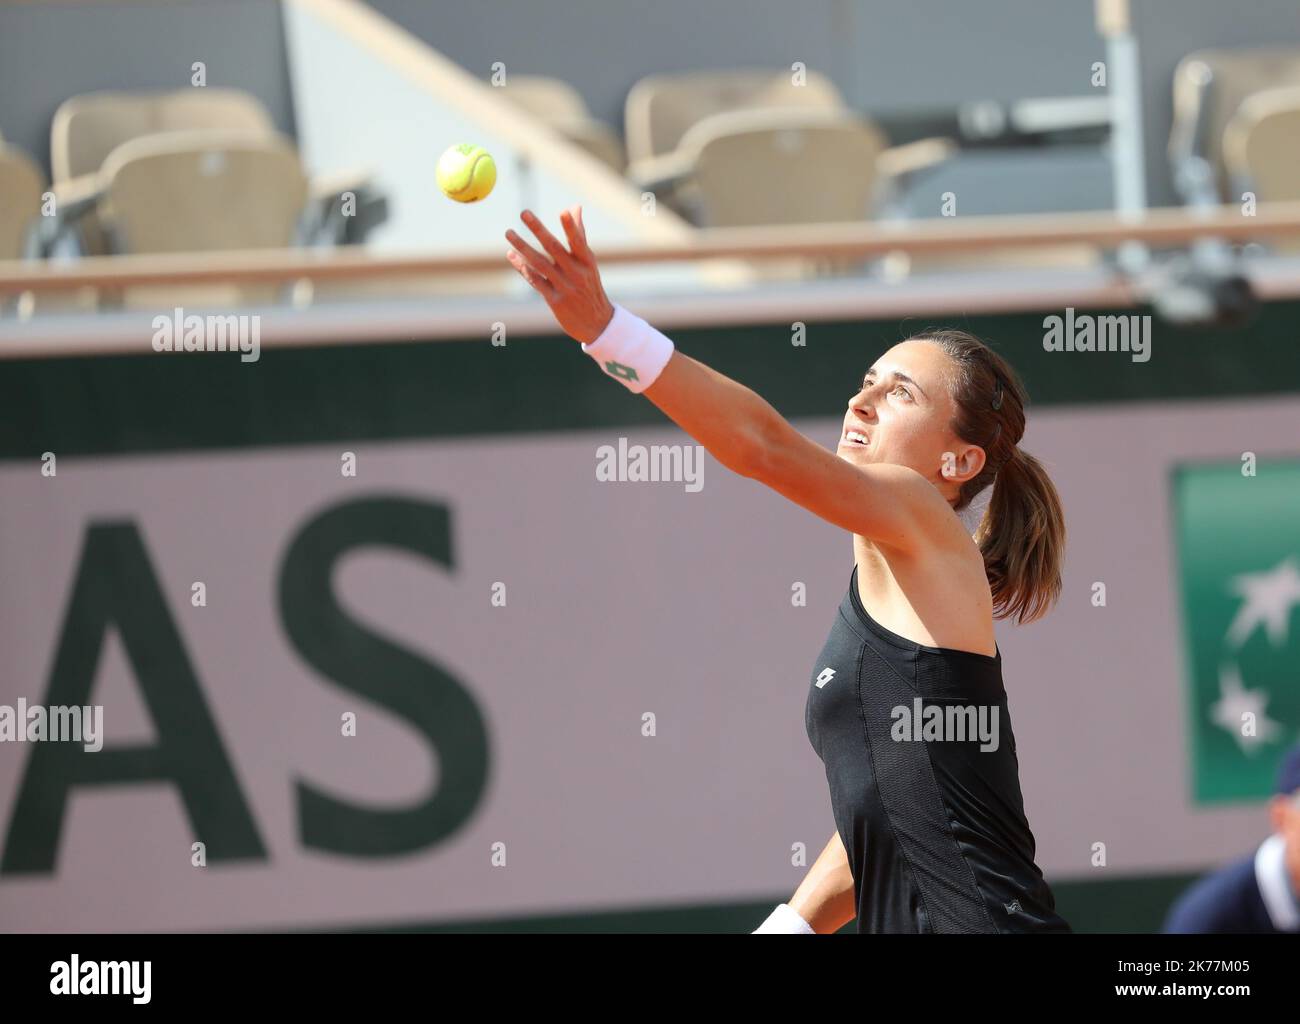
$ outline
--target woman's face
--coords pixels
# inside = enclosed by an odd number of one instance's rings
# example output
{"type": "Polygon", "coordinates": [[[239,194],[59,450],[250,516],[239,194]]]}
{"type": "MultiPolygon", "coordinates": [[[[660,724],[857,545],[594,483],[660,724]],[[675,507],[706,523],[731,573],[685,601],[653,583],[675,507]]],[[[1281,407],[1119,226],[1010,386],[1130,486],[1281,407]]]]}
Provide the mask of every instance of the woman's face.
{"type": "Polygon", "coordinates": [[[867,372],[858,392],[849,401],[837,455],[854,464],[884,463],[907,466],[932,481],[951,502],[956,496],[960,482],[977,474],[985,461],[982,450],[959,439],[950,428],[956,409],[948,387],[954,368],[948,355],[936,344],[923,340],[907,340],[884,353],[867,372]],[[951,453],[951,475],[944,475],[945,453],[951,453]]]}

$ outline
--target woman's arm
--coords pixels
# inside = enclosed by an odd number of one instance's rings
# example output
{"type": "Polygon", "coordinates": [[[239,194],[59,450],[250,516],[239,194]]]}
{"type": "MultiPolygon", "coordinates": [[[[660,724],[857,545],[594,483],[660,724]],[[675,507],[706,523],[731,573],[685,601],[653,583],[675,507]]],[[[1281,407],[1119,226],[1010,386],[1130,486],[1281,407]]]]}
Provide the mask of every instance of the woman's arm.
{"type": "Polygon", "coordinates": [[[942,529],[948,507],[934,486],[908,467],[884,464],[854,466],[801,434],[756,392],[676,350],[666,366],[644,395],[731,471],[756,480],[836,526],[899,549],[907,549],[932,529],[942,529]]]}
{"type": "Polygon", "coordinates": [[[821,935],[836,932],[856,916],[853,881],[846,851],[837,830],[803,880],[788,904],[821,935]]]}
{"type": "MultiPolygon", "coordinates": [[[[763,483],[836,526],[903,550],[920,538],[951,525],[948,506],[931,482],[907,467],[888,465],[853,466],[800,434],[767,402],[750,389],[676,350],[643,394],[727,468],[763,483]]],[[[560,214],[572,251],[566,249],[529,210],[522,217],[547,252],[541,254],[511,230],[506,235],[514,248],[508,255],[516,269],[544,297],[565,333],[587,345],[597,341],[613,319],[615,308],[603,291],[595,258],[587,244],[579,209],[560,214]]]]}

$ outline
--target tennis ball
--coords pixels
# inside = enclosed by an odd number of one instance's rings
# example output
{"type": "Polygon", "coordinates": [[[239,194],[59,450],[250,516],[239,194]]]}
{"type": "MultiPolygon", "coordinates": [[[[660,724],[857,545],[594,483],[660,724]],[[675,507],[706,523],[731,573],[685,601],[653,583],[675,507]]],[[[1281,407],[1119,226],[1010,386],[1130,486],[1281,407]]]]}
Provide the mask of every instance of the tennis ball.
{"type": "Polygon", "coordinates": [[[492,157],[482,147],[463,142],[446,150],[439,159],[436,171],[436,180],[443,193],[457,202],[466,203],[476,202],[486,197],[493,189],[496,179],[496,168],[492,157]]]}

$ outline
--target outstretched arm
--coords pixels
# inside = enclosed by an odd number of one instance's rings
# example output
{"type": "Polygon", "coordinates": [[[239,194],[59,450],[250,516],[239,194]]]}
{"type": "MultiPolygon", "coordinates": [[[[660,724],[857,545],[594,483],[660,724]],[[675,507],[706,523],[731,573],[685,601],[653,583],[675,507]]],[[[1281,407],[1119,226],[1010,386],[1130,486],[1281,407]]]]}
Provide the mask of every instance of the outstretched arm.
{"type": "MultiPolygon", "coordinates": [[[[929,531],[943,529],[950,509],[933,484],[907,467],[888,465],[853,466],[800,434],[772,406],[752,390],[674,349],[653,382],[641,392],[727,468],[764,484],[834,525],[899,549],[909,548],[929,531]]],[[[513,231],[507,231],[511,263],[547,302],[563,330],[581,343],[602,347],[618,310],[604,293],[594,255],[587,244],[579,207],[560,216],[570,246],[566,249],[529,210],[521,217],[545,250],[540,253],[513,231]]],[[[635,318],[625,316],[615,330],[654,332],[635,318]]]]}
{"type": "Polygon", "coordinates": [[[757,393],[676,350],[662,372],[643,394],[730,470],[756,480],[823,519],[850,532],[899,549],[911,548],[924,532],[927,519],[945,508],[941,497],[930,483],[908,467],[880,464],[856,467],[801,434],[757,393]]]}

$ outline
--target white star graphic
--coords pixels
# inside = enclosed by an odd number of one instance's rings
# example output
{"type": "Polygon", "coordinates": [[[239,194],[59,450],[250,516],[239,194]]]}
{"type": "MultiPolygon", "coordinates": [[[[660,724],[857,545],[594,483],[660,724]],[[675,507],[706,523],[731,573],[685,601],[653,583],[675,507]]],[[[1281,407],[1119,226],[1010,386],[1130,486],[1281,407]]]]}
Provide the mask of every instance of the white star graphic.
{"type": "Polygon", "coordinates": [[[1295,557],[1291,556],[1282,561],[1273,571],[1242,574],[1231,578],[1230,588],[1245,600],[1228,630],[1227,639],[1236,647],[1240,647],[1258,625],[1263,624],[1273,645],[1281,646],[1286,642],[1291,609],[1300,603],[1300,576],[1295,557]]]}
{"type": "Polygon", "coordinates": [[[1232,735],[1244,753],[1253,754],[1259,744],[1268,742],[1280,732],[1280,724],[1267,717],[1265,710],[1269,697],[1265,690],[1247,690],[1243,687],[1239,672],[1235,666],[1225,665],[1220,668],[1220,697],[1210,709],[1212,721],[1232,735]],[[1254,730],[1252,735],[1245,734],[1243,717],[1247,713],[1254,719],[1254,730]]]}

